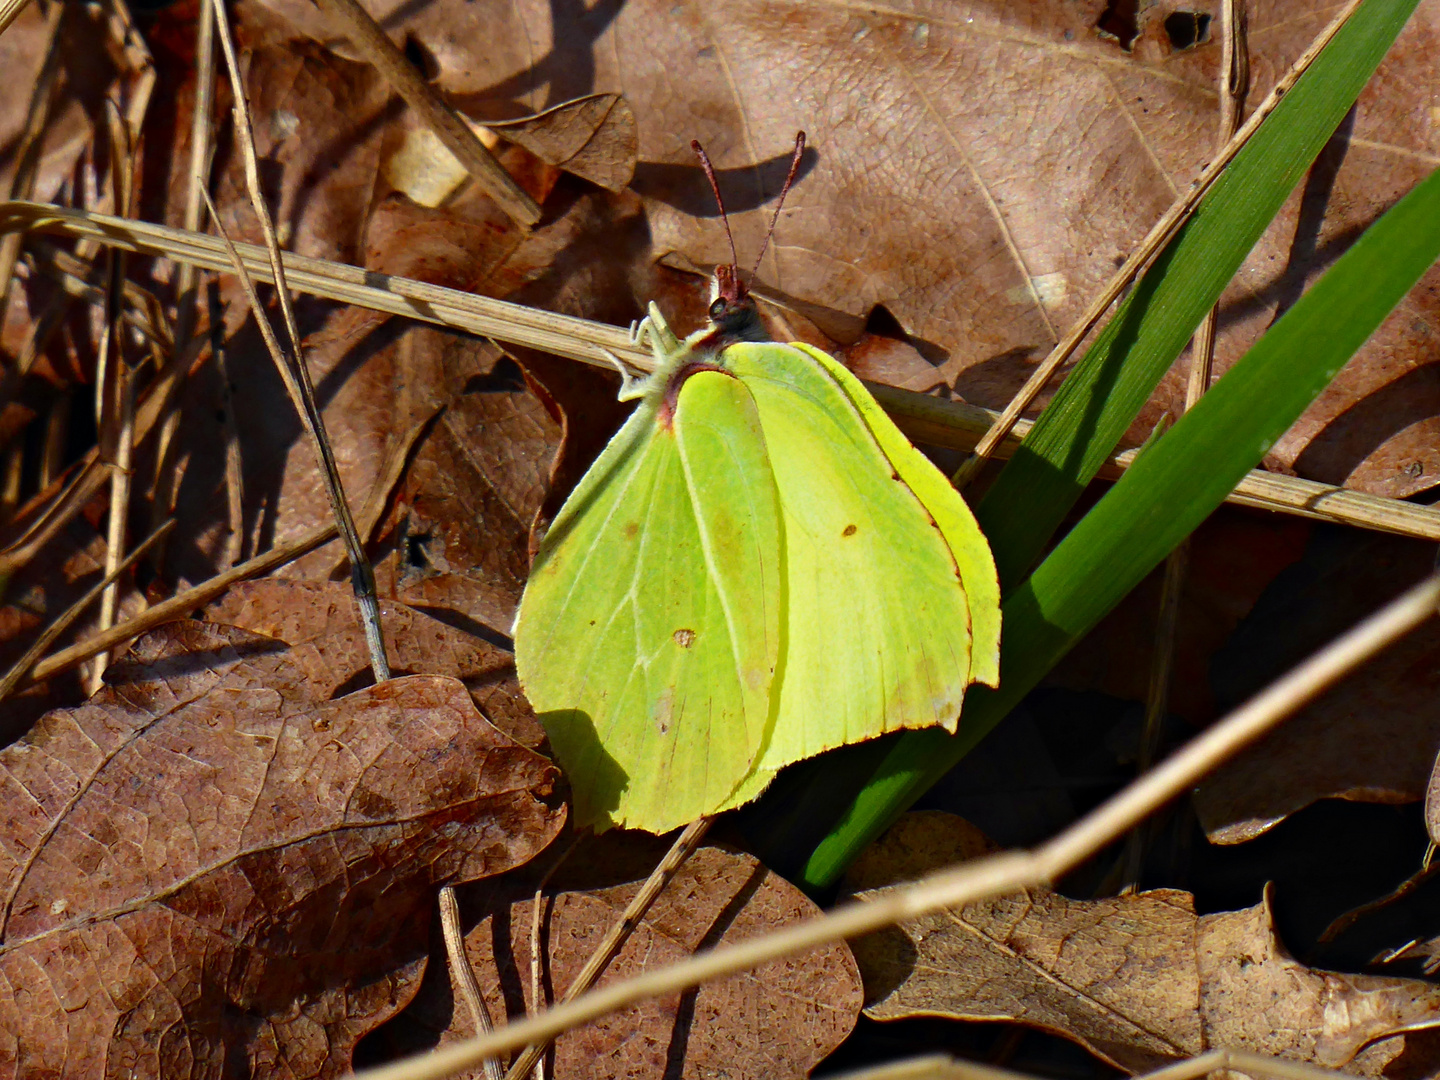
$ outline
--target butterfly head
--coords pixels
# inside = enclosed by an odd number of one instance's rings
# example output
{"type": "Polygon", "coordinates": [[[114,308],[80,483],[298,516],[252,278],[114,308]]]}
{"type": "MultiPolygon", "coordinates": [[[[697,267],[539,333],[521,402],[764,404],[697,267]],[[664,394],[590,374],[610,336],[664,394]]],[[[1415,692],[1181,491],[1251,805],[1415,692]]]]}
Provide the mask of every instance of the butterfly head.
{"type": "MultiPolygon", "coordinates": [[[[764,341],[768,339],[759,317],[755,302],[741,274],[733,238],[714,169],[699,141],[692,141],[692,148],[697,155],[714,194],[731,248],[732,260],[730,264],[716,266],[712,286],[712,299],[708,313],[715,331],[726,341],[764,341]]],[[[791,164],[764,241],[750,276],[758,270],[775,228],[786,196],[795,179],[805,146],[804,132],[798,132],[791,164]]]]}
{"type": "Polygon", "coordinates": [[[732,264],[716,266],[712,283],[712,300],[708,310],[708,316],[713,326],[725,339],[735,341],[766,341],[768,337],[759,316],[755,301],[741,277],[737,266],[732,264]]]}

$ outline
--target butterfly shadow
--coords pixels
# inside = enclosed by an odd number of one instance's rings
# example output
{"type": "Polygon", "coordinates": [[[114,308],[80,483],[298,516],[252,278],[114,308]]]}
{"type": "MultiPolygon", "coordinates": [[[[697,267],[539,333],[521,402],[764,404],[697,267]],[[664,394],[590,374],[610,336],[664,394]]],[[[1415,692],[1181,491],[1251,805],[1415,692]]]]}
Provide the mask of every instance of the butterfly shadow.
{"type": "Polygon", "coordinates": [[[562,709],[540,713],[538,717],[550,737],[552,747],[559,749],[572,772],[583,774],[587,778],[583,789],[572,789],[572,819],[583,822],[612,817],[629,782],[628,774],[606,749],[589,713],[579,709],[562,709]],[[584,790],[585,802],[580,802],[584,790]]]}

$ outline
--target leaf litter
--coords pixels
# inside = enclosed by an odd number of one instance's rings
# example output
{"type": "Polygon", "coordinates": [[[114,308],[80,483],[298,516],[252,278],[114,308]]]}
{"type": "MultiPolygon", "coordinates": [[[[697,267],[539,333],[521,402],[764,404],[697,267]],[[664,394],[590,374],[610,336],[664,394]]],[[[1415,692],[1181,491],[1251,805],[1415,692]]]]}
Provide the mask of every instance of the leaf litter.
{"type": "MultiPolygon", "coordinates": [[[[717,23],[698,9],[628,5],[555,27],[546,11],[444,3],[377,14],[470,118],[493,123],[505,166],[548,210],[529,236],[466,187],[429,209],[407,199],[394,164],[419,128],[368,66],[330,41],[309,5],[237,6],[267,184],[287,248],[623,325],[653,296],[681,327],[703,321],[704,289],[687,270],[716,262],[721,236],[684,144],[700,137],[720,161],[743,245],[764,216],[765,145],[785,146],[799,108],[822,155],[810,164],[763,276],[780,291],[775,332],[842,352],[867,377],[998,407],[1210,150],[1217,45],[1180,49],[1163,36],[1161,10],[1144,16],[1129,54],[1091,32],[1103,3],[861,13],[797,4],[783,30],[755,6],[717,23]],[[504,28],[519,20],[555,31],[540,59],[504,28]],[[683,99],[656,89],[671,56],[685,56],[690,79],[683,99]],[[839,59],[797,85],[793,56],[839,59]]],[[[241,657],[179,713],[201,715],[211,694],[257,700],[283,734],[352,710],[355,723],[425,707],[473,735],[488,720],[527,747],[541,735],[513,680],[505,639],[535,536],[622,417],[607,373],[315,300],[300,301],[302,328],[348,488],[369,489],[402,432],[428,424],[372,538],[396,671],[432,677],[366,688],[364,650],[334,545],[209,606],[209,625],[178,623],[144,637],[86,706],[78,682],[33,702],[6,702],[8,730],[23,731],[45,706],[65,705],[30,731],[78,730],[136,687],[204,677],[227,648],[241,657]]],[[[426,960],[435,885],[474,872],[474,853],[453,849],[425,864],[421,819],[365,824],[369,876],[335,885],[339,816],[313,837],[271,837],[276,856],[257,877],[311,876],[304,888],[267,894],[289,923],[214,868],[164,882],[165,863],[136,861],[130,899],[79,889],[121,856],[56,848],[80,827],[64,814],[46,850],[69,864],[26,915],[49,929],[5,931],[0,950],[26,965],[57,941],[42,986],[53,1004],[11,1018],[35,1024],[17,1044],[91,1052],[114,1030],[116,1054],[177,1052],[194,1069],[237,1046],[258,1072],[338,1072],[362,1036],[426,1046],[464,1034],[444,1013],[443,953],[426,960]],[[402,932],[371,935],[353,906],[388,890],[385,912],[413,912],[402,932]],[[326,972],[324,956],[355,952],[353,966],[326,972]],[[146,1033],[177,1032],[156,1051],[146,1033]],[[142,1001],[121,1021],[117,1001],[142,1001]]],[[[310,529],[326,515],[312,460],[229,275],[221,275],[230,385],[203,359],[184,385],[177,531],[151,598],[310,529]],[[233,410],[245,477],[244,536],[231,538],[216,409],[233,410]]],[[[1222,303],[1220,370],[1440,151],[1432,121],[1406,110],[1429,71],[1435,7],[1425,3],[1345,129],[1261,242],[1222,303]]],[[[732,980],[646,1015],[562,1038],[556,1058],[582,1070],[607,1048],[638,1067],[700,1075],[714,1063],[798,1075],[845,1037],[853,1011],[848,954],[837,948],[818,966],[786,969],[805,1008],[756,1028],[777,998],[763,981],[732,980]],[[734,1057],[735,1024],[782,1044],[734,1057]]],[[[1427,354],[1435,291],[1425,282],[1272,455],[1271,466],[1395,496],[1434,484],[1427,354]]],[[[1228,698],[1206,671],[1311,535],[1299,524],[1237,582],[1218,564],[1200,588],[1228,590],[1197,637],[1173,710],[1203,725],[1228,698]]],[[[471,955],[484,986],[498,978],[494,924],[510,921],[509,955],[526,968],[529,891],[549,861],[522,867],[560,828],[554,794],[538,799],[503,882],[464,889],[471,955]]],[[[1309,1046],[1267,1044],[1265,1022],[1306,1024],[1310,996],[1251,1030],[1214,1028],[1235,1043],[1332,1064],[1373,1038],[1352,1066],[1369,1075],[1427,1074],[1424,1034],[1384,1034],[1404,1009],[1403,990],[1384,994],[1380,1022],[1309,1046]]],[[[558,876],[551,888],[550,996],[659,854],[643,846],[623,873],[558,876]]],[[[1171,945],[1233,915],[1230,943],[1294,984],[1353,992],[1359,977],[1317,974],[1284,957],[1266,907],[1188,917],[1185,893],[1149,891],[1133,898],[1171,945]]],[[[163,71],[181,90],[153,113],[143,216],[179,221],[194,76],[163,71]]],[[[1302,780],[1299,800],[1377,790],[1419,798],[1431,755],[1406,752],[1426,737],[1407,725],[1339,779],[1302,780]]],[[[99,98],[80,96],[58,110],[36,195],[81,201],[104,155],[87,142],[99,98]]],[[[1409,665],[1381,662],[1360,705],[1331,710],[1336,762],[1365,736],[1354,715],[1421,716],[1425,651],[1409,665]]],[[[1252,13],[1253,101],[1307,43],[1325,16],[1280,3],[1252,13]]],[[[42,406],[80,391],[95,345],[78,316],[34,370],[53,384],[42,406]]],[[[675,914],[675,892],[636,939],[657,958],[683,955],[718,917],[702,905],[675,914]]],[[[1055,893],[1036,906],[1036,943],[1065,925],[1135,917],[1127,901],[1074,901],[1055,893]]],[[[10,356],[45,306],[49,279],[27,268],[10,295],[3,341],[10,356]]],[[[236,158],[221,147],[214,185],[227,228],[258,240],[236,158]]],[[[1106,674],[1058,680],[1123,702],[1137,695],[1132,644],[1094,660],[1106,674]]],[[[808,909],[771,874],[736,919],[754,932],[808,909]]],[[[70,524],[91,563],[61,562],[77,594],[104,566],[100,502],[70,524]]],[[[724,891],[763,872],[744,853],[706,847],[691,870],[724,891]]],[[[1313,773],[1314,746],[1303,739],[1252,766],[1242,791],[1263,797],[1278,769],[1313,773]]],[[[107,794],[72,737],[45,746],[81,785],[74,822],[107,794]]],[[[170,791],[130,792],[126,821],[182,822],[170,791]]],[[[189,42],[195,8],[180,4],[145,27],[158,43],[189,42]]],[[[1136,1067],[1160,1050],[1091,1030],[1097,1054],[1136,1067]]],[[[1199,1025],[1243,1016],[1259,983],[1210,1001],[1199,1025]]],[[[1183,368],[1163,385],[1131,434],[1140,439],[1183,387],[1183,368]]],[[[132,260],[132,274],[162,296],[173,270],[164,261],[132,260]]],[[[48,585],[43,607],[13,608],[27,627],[59,613],[66,596],[48,585]]],[[[1193,1016],[1171,1031],[1135,1012],[1173,1046],[1195,1046],[1193,1016]]],[[[423,796],[412,773],[381,784],[384,798],[423,796]]],[[[1243,513],[1215,543],[1252,550],[1243,513]]],[[[1376,587],[1393,591],[1411,579],[1382,559],[1376,587]]],[[[505,993],[498,1015],[522,1013],[525,979],[505,993]]],[[[30,8],[0,39],[13,48],[33,21],[30,8]]],[[[610,978],[634,969],[634,941],[610,978]]],[[[1074,1013],[1080,993],[1048,1003],[1074,1013]]]]}
{"type": "Polygon", "coordinates": [[[314,696],[329,665],[323,651],[212,624],[179,622],[145,636],[109,674],[106,687],[83,707],[51,713],[0,756],[6,790],[0,963],[7,992],[0,996],[0,1045],[8,1072],[99,1075],[107,1062],[125,1061],[140,1075],[200,1075],[228,1058],[331,1076],[345,1067],[354,1039],[403,1004],[421,975],[429,911],[437,884],[503,872],[543,849],[565,821],[553,765],[488,724],[459,681],[431,675],[398,679],[335,699],[314,696]]]}
{"type": "MultiPolygon", "coordinates": [[[[1081,901],[1043,889],[921,918],[853,943],[866,987],[866,1015],[885,1021],[920,1015],[1013,1020],[1063,1033],[1127,1072],[1142,1072],[1219,1047],[1238,1047],[1377,1077],[1406,1050],[1404,1032],[1440,1026],[1440,988],[1420,980],[1312,971],[1289,956],[1275,931],[1269,889],[1254,908],[1196,916],[1190,893],[1161,889],[1081,901]]],[[[992,848],[987,839],[965,820],[933,811],[906,815],[853,866],[848,881],[862,899],[933,868],[982,855],[992,848]]]]}

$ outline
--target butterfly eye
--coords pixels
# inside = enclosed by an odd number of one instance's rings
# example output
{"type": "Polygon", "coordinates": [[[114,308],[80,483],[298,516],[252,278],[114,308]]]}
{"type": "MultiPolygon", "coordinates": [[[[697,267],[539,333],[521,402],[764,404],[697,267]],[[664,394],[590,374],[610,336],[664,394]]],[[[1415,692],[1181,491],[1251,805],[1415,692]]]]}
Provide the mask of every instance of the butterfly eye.
{"type": "Polygon", "coordinates": [[[727,303],[724,298],[716,298],[709,307],[709,317],[713,320],[718,320],[724,313],[726,309],[727,303]]]}

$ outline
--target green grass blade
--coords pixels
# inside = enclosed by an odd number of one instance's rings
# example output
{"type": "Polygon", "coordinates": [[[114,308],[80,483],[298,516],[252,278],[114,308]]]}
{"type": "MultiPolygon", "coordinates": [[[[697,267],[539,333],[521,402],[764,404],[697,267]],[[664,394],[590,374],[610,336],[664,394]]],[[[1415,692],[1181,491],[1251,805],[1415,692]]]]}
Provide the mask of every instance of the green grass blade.
{"type": "Polygon", "coordinates": [[[1416,6],[1416,0],[1372,0],[1360,6],[1208,192],[1185,227],[1161,253],[1062,386],[975,511],[994,551],[1004,592],[1008,592],[1034,564],[1061,521],[1123,435],[1277,211],[1347,112],[1416,6]]]}
{"type": "Polygon", "coordinates": [[[1210,513],[1295,421],[1440,254],[1440,174],[1438,170],[1386,213],[1167,434],[1149,449],[1057,546],[1030,578],[1006,600],[1000,690],[972,689],[957,736],[933,730],[909,733],[898,739],[844,819],[816,849],[802,874],[805,887],[819,890],[834,881],[859,850],[941,776],[1021,700],[1078,639],[1092,627],[1210,513]]]}

